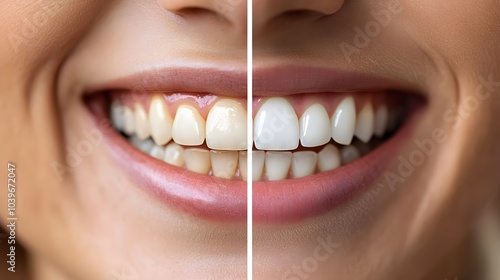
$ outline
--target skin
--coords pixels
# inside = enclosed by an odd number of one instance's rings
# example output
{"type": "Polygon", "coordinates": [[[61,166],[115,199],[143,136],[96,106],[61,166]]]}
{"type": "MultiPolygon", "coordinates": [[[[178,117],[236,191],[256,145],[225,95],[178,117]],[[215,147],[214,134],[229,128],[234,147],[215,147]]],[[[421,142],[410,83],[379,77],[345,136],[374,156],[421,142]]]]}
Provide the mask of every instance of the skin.
{"type": "MultiPolygon", "coordinates": [[[[254,0],[254,68],[289,64],[330,67],[388,77],[424,94],[427,104],[407,141],[397,154],[406,157],[418,148],[414,142],[431,139],[436,128],[444,133],[434,151],[401,182],[391,186],[383,179],[350,203],[320,217],[290,225],[254,225],[254,279],[382,279],[467,279],[469,274],[477,276],[473,256],[476,222],[484,214],[486,205],[498,198],[500,151],[496,146],[500,139],[500,127],[495,114],[500,108],[499,1],[493,0],[447,2],[402,0],[391,7],[388,1],[316,1],[254,0]],[[390,23],[366,45],[355,45],[356,26],[362,29],[375,18],[369,12],[385,10],[392,9],[390,23]],[[337,245],[334,251],[323,256],[316,269],[283,275],[312,256],[320,243],[317,239],[328,240],[337,245]],[[340,47],[344,42],[359,50],[351,55],[340,47]],[[478,105],[472,109],[465,104],[475,97],[478,105]]],[[[0,49],[0,113],[5,121],[1,128],[0,159],[16,163],[18,176],[17,239],[26,248],[29,264],[15,275],[23,279],[22,273],[30,271],[34,279],[119,279],[120,275],[136,275],[138,279],[244,279],[246,274],[246,225],[208,222],[174,211],[152,200],[131,182],[111,158],[104,144],[94,145],[91,153],[61,178],[53,169],[53,162],[65,162],[69,148],[76,147],[93,127],[81,101],[81,88],[119,74],[122,69],[181,64],[189,62],[246,69],[246,1],[231,1],[230,9],[222,9],[211,1],[194,0],[162,1],[58,1],[50,17],[31,34],[26,33],[26,20],[35,21],[41,8],[35,1],[5,1],[0,1],[2,17],[0,49]],[[185,19],[181,21],[171,13],[180,13],[185,19]]],[[[387,170],[397,175],[399,162],[395,160],[387,170]]],[[[4,222],[8,215],[5,207],[0,208],[0,217],[4,222]]],[[[0,197],[7,197],[7,188],[0,188],[0,197]]],[[[1,171],[1,182],[7,182],[6,172],[1,171]]]]}

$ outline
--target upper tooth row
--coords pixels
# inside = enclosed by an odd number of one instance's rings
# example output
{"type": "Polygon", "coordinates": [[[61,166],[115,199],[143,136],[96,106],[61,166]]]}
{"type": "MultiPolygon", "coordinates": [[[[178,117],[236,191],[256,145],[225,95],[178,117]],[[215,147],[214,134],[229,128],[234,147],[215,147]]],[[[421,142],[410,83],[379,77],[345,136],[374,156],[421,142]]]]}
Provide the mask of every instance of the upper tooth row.
{"type": "MultiPolygon", "coordinates": [[[[364,142],[369,142],[373,135],[384,136],[389,122],[389,113],[386,105],[379,106],[375,112],[371,102],[366,102],[357,115],[354,97],[348,96],[341,100],[331,117],[324,106],[318,103],[314,103],[307,108],[299,119],[292,106],[286,99],[278,97],[268,99],[258,111],[254,120],[254,142],[257,149],[262,150],[295,150],[299,145],[299,141],[303,147],[315,147],[324,145],[332,139],[339,144],[349,145],[354,136],[364,142]]],[[[247,150],[247,115],[246,110],[238,101],[227,99],[221,99],[210,109],[206,121],[195,107],[188,105],[182,105],[178,107],[174,119],[170,115],[166,104],[161,96],[153,96],[148,113],[138,102],[134,109],[114,103],[111,109],[111,117],[114,125],[119,129],[130,135],[135,133],[139,139],[146,139],[150,136],[157,145],[164,145],[173,139],[178,144],[188,146],[198,146],[205,142],[210,149],[219,150],[247,150]]]]}

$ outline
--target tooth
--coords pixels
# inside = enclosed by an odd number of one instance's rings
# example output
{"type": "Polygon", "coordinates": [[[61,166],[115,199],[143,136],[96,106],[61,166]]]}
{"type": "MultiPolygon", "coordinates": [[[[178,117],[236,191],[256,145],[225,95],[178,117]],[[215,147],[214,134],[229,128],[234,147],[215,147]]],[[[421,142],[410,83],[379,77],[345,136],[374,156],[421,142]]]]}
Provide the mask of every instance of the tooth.
{"type": "Polygon", "coordinates": [[[125,118],[124,115],[124,108],[122,104],[118,101],[116,100],[112,102],[110,112],[110,116],[113,126],[119,131],[123,131],[124,127],[125,118]]]}
{"type": "Polygon", "coordinates": [[[292,177],[297,178],[308,176],[314,174],[316,169],[317,164],[318,154],[314,152],[310,151],[306,151],[302,152],[297,152],[293,153],[292,162],[292,177]]]}
{"type": "Polygon", "coordinates": [[[238,164],[238,151],[215,151],[211,150],[210,155],[211,163],[213,175],[216,177],[227,179],[232,179],[236,172],[238,164]]]}
{"type": "Polygon", "coordinates": [[[172,129],[173,121],[168,111],[167,105],[161,96],[155,95],[152,99],[150,104],[149,113],[149,120],[151,132],[151,135],[156,144],[161,146],[167,144],[172,138],[172,129]]]}
{"type": "Polygon", "coordinates": [[[238,167],[240,174],[241,178],[245,181],[247,181],[247,152],[245,151],[241,151],[239,152],[238,163],[238,167]]]}
{"type": "Polygon", "coordinates": [[[247,114],[245,109],[239,102],[228,99],[222,99],[213,106],[208,115],[206,123],[206,143],[209,148],[219,150],[245,150],[247,147],[247,114]]]}
{"type": "Polygon", "coordinates": [[[131,135],[134,134],[135,130],[135,121],[134,112],[130,108],[126,106],[124,109],[124,131],[127,135],[131,135]]]}
{"type": "Polygon", "coordinates": [[[149,155],[157,159],[162,160],[163,160],[165,155],[165,151],[164,147],[155,145],[154,146],[149,153],[149,155]]]}
{"type": "Polygon", "coordinates": [[[355,102],[352,96],[348,96],[343,99],[338,105],[334,114],[331,119],[332,133],[332,137],[334,141],[340,144],[347,145],[351,143],[354,133],[356,122],[356,115],[355,102]]]}
{"type": "Polygon", "coordinates": [[[210,154],[208,150],[194,148],[192,149],[186,149],[184,153],[186,168],[191,171],[202,174],[206,175],[209,173],[211,165],[210,160],[210,154]]]}
{"type": "Polygon", "coordinates": [[[318,167],[321,172],[332,170],[337,168],[341,166],[341,159],[339,150],[334,146],[334,145],[330,144],[326,146],[318,153],[318,167]]]}
{"type": "Polygon", "coordinates": [[[130,137],[130,140],[129,140],[132,145],[140,150],[145,153],[149,153],[154,146],[155,145],[153,141],[151,139],[141,140],[135,135],[134,135],[130,137]]]}
{"type": "Polygon", "coordinates": [[[332,134],[331,130],[330,119],[327,111],[322,105],[318,104],[313,104],[305,110],[303,114],[300,119],[300,141],[303,147],[312,147],[321,146],[329,142],[332,134]]]}
{"type": "Polygon", "coordinates": [[[356,123],[354,135],[356,135],[358,139],[365,143],[369,142],[373,135],[374,129],[374,122],[375,120],[373,108],[371,103],[367,103],[359,113],[356,119],[356,123]]]}
{"type": "Polygon", "coordinates": [[[345,165],[350,163],[356,160],[361,157],[361,155],[359,151],[355,146],[352,145],[342,148],[340,152],[342,160],[342,164],[345,165]]]}
{"type": "Polygon", "coordinates": [[[261,179],[265,161],[266,156],[264,151],[253,151],[252,154],[252,180],[254,181],[258,181],[261,179]]]}
{"type": "Polygon", "coordinates": [[[164,161],[169,164],[179,167],[183,167],[184,165],[184,148],[183,148],[177,144],[172,142],[172,143],[168,144],[165,149],[164,161]]]}
{"type": "Polygon", "coordinates": [[[293,150],[297,148],[299,143],[299,125],[297,116],[291,105],[286,99],[275,97],[267,100],[262,106],[255,117],[254,134],[255,145],[257,149],[264,150],[293,150]]]}
{"type": "Polygon", "coordinates": [[[145,111],[140,104],[136,103],[135,106],[135,126],[136,134],[139,139],[144,140],[150,137],[150,132],[149,123],[147,115],[145,111]]]}
{"type": "Polygon", "coordinates": [[[388,110],[386,105],[381,105],[377,110],[375,114],[375,124],[374,133],[379,137],[383,137],[386,131],[388,122],[388,110]]]}
{"type": "Polygon", "coordinates": [[[177,112],[173,122],[172,135],[175,142],[181,145],[190,146],[197,146],[203,144],[205,137],[205,121],[198,111],[194,107],[187,105],[181,105],[177,110],[177,112]]]}
{"type": "Polygon", "coordinates": [[[292,157],[292,152],[266,152],[265,161],[265,166],[267,178],[269,181],[282,180],[287,178],[289,173],[292,157]]]}

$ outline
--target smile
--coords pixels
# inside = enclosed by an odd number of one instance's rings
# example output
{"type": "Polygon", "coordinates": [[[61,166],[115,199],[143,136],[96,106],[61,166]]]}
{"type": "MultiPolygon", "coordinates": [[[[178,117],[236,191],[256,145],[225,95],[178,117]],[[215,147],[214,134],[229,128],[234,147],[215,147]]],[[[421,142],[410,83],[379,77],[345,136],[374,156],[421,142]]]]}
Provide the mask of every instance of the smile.
{"type": "MultiPolygon", "coordinates": [[[[140,89],[135,82],[138,75],[91,92],[87,97],[94,119],[108,118],[115,130],[106,134],[112,153],[124,170],[137,184],[159,200],[178,209],[207,219],[227,221],[243,221],[246,217],[246,180],[254,180],[254,221],[259,222],[290,222],[318,215],[346,202],[381,174],[408,133],[419,102],[415,95],[390,87],[375,87],[370,79],[369,87],[356,78],[356,89],[343,84],[345,91],[330,87],[299,91],[303,88],[310,88],[307,81],[297,84],[294,90],[276,91],[271,86],[253,95],[253,127],[252,174],[247,174],[247,113],[245,93],[221,94],[211,88],[193,91],[192,84],[183,88],[182,82],[176,81],[177,89],[171,90],[167,81],[165,85],[142,83],[140,89]]],[[[244,83],[240,76],[225,72],[226,77],[216,85],[228,92],[233,85],[244,83]]],[[[273,71],[275,84],[285,83],[284,77],[296,74],[307,69],[273,71]]],[[[315,69],[325,77],[325,84],[335,80],[329,71],[315,69]]],[[[213,76],[222,75],[211,70],[213,76]]],[[[270,76],[266,72],[264,84],[270,76]]]]}

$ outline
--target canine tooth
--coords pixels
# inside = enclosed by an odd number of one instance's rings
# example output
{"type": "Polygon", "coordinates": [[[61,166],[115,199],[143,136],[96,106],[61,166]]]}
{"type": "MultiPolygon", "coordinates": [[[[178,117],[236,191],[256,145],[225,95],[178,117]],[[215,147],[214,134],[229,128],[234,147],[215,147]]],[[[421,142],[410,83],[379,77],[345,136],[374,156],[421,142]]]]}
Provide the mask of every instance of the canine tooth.
{"type": "Polygon", "coordinates": [[[356,160],[361,157],[361,155],[359,151],[354,145],[349,145],[351,146],[343,147],[340,152],[342,160],[342,164],[346,165],[356,160]]]}
{"type": "Polygon", "coordinates": [[[317,164],[318,154],[314,152],[310,151],[305,151],[303,152],[297,152],[293,153],[292,162],[292,177],[297,178],[308,176],[314,174],[317,164]]]}
{"type": "Polygon", "coordinates": [[[331,119],[332,135],[332,139],[339,144],[348,145],[351,143],[354,133],[356,122],[356,115],[355,102],[353,97],[349,96],[343,99],[338,105],[334,114],[331,119]]]}
{"type": "Polygon", "coordinates": [[[265,159],[265,166],[267,179],[270,181],[287,179],[288,176],[292,159],[292,152],[266,152],[265,159]]]}
{"type": "Polygon", "coordinates": [[[144,140],[150,137],[150,133],[149,122],[146,112],[140,104],[136,103],[135,106],[135,123],[134,121],[135,126],[136,134],[139,139],[144,140]]]}
{"type": "Polygon", "coordinates": [[[124,127],[125,118],[124,115],[124,106],[118,101],[116,100],[112,102],[110,110],[110,115],[111,121],[114,127],[119,131],[123,131],[124,127]]]}
{"type": "Polygon", "coordinates": [[[157,145],[164,145],[168,143],[172,138],[172,129],[173,121],[171,116],[168,111],[167,105],[161,96],[156,95],[152,99],[150,104],[149,113],[149,122],[151,131],[151,135],[153,139],[157,145]]]}
{"type": "Polygon", "coordinates": [[[164,147],[155,145],[154,146],[149,153],[149,155],[157,159],[162,160],[163,160],[165,155],[165,151],[164,147]]]}
{"type": "Polygon", "coordinates": [[[245,150],[247,147],[247,115],[246,110],[239,102],[228,99],[222,99],[213,106],[208,115],[206,123],[206,143],[209,148],[219,150],[245,150]]]}
{"type": "Polygon", "coordinates": [[[371,103],[367,103],[361,110],[356,118],[356,124],[354,134],[358,139],[365,143],[369,142],[373,135],[375,122],[374,112],[371,103]]]}
{"type": "Polygon", "coordinates": [[[213,175],[216,177],[228,179],[232,179],[236,172],[238,164],[238,151],[217,151],[211,150],[210,155],[211,163],[213,175]]]}
{"type": "Polygon", "coordinates": [[[184,148],[183,148],[177,144],[172,142],[167,145],[165,149],[164,161],[172,165],[180,167],[184,166],[185,161],[184,158],[184,148]]]}
{"type": "Polygon", "coordinates": [[[381,105],[377,110],[375,114],[375,125],[374,132],[376,136],[380,137],[384,136],[385,133],[387,128],[388,120],[388,110],[386,105],[381,105]]]}
{"type": "Polygon", "coordinates": [[[299,125],[298,118],[291,104],[284,98],[275,97],[267,100],[259,110],[255,117],[254,130],[254,139],[256,148],[262,150],[292,150],[297,148],[299,143],[299,125]]]}
{"type": "Polygon", "coordinates": [[[208,150],[194,148],[192,149],[186,149],[184,153],[186,168],[191,171],[198,173],[207,175],[209,173],[211,165],[210,160],[210,154],[208,150]]]}
{"type": "Polygon", "coordinates": [[[198,111],[194,107],[187,105],[181,105],[177,110],[177,112],[173,122],[172,135],[175,142],[181,145],[190,146],[197,146],[203,144],[205,137],[205,121],[198,111]]]}
{"type": "Polygon", "coordinates": [[[332,134],[330,122],[328,113],[324,107],[320,104],[316,103],[308,107],[303,114],[300,119],[300,141],[303,147],[312,147],[321,146],[329,142],[332,134]]]}
{"type": "Polygon", "coordinates": [[[253,151],[252,154],[252,180],[254,181],[258,181],[261,179],[266,157],[265,152],[261,151],[253,151]]]}
{"type": "Polygon", "coordinates": [[[247,181],[247,152],[245,151],[241,151],[239,152],[238,161],[238,167],[240,174],[241,178],[245,181],[247,181]]]}
{"type": "Polygon", "coordinates": [[[124,109],[124,131],[127,135],[131,135],[134,134],[135,130],[135,119],[133,110],[126,106],[124,109]]]}
{"type": "Polygon", "coordinates": [[[326,146],[318,153],[318,167],[321,172],[332,170],[337,168],[341,166],[341,158],[339,150],[334,146],[334,145],[330,144],[326,146]]]}

